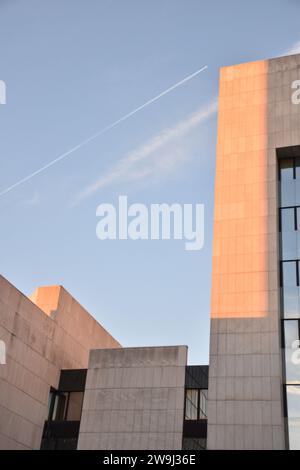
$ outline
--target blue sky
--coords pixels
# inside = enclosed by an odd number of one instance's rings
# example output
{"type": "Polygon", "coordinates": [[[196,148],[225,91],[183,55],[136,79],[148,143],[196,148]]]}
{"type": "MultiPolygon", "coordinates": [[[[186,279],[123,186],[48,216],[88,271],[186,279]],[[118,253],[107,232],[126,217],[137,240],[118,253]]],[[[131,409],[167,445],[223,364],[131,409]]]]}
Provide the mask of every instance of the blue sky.
{"type": "Polygon", "coordinates": [[[0,0],[0,77],[7,85],[7,105],[0,105],[0,191],[59,156],[91,135],[206,64],[207,70],[44,172],[0,198],[1,227],[0,234],[0,273],[28,295],[39,285],[61,284],[107,328],[125,346],[176,344],[188,344],[190,363],[207,363],[208,357],[212,227],[216,134],[216,114],[211,107],[218,93],[218,72],[220,66],[277,56],[300,50],[299,16],[300,9],[298,0],[237,1],[163,0],[0,0]],[[96,207],[103,202],[116,204],[119,194],[127,194],[129,203],[205,203],[205,246],[200,252],[186,252],[182,241],[101,241],[96,238],[96,207]],[[147,156],[138,167],[130,166],[126,172],[111,179],[121,161],[188,121],[193,113],[205,115],[200,122],[183,135],[176,135],[147,156]],[[98,189],[74,204],[80,194],[97,181],[105,181],[98,189]]]}

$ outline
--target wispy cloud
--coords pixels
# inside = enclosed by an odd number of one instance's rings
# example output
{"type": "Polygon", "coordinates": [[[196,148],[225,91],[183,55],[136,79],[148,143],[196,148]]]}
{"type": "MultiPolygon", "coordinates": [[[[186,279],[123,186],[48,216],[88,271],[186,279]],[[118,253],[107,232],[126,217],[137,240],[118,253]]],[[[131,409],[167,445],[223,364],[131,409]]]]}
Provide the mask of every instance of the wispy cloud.
{"type": "Polygon", "coordinates": [[[77,151],[104,134],[130,118],[168,94],[200,74],[207,69],[207,64],[193,73],[182,79],[139,106],[103,128],[94,134],[90,136],[56,158],[50,161],[50,162],[24,177],[20,179],[13,184],[0,191],[0,197],[6,194],[44,172],[61,161],[72,155],[77,151]]]}
{"type": "Polygon", "coordinates": [[[22,200],[22,205],[27,206],[36,206],[38,204],[40,199],[39,194],[36,190],[33,195],[30,198],[22,200]]]}
{"type": "Polygon", "coordinates": [[[173,127],[164,130],[136,149],[132,151],[117,163],[115,167],[88,186],[75,197],[74,205],[96,192],[113,184],[126,181],[131,182],[135,180],[141,181],[146,178],[154,176],[158,174],[161,176],[168,174],[175,168],[189,158],[189,154],[181,151],[178,145],[178,140],[183,138],[194,128],[211,117],[217,111],[217,101],[215,98],[209,105],[200,108],[194,113],[183,120],[173,127]],[[174,143],[177,145],[172,148],[172,152],[162,151],[174,143]]]}
{"type": "Polygon", "coordinates": [[[291,55],[300,53],[300,40],[296,42],[289,48],[289,49],[285,51],[282,55],[291,55]]]}

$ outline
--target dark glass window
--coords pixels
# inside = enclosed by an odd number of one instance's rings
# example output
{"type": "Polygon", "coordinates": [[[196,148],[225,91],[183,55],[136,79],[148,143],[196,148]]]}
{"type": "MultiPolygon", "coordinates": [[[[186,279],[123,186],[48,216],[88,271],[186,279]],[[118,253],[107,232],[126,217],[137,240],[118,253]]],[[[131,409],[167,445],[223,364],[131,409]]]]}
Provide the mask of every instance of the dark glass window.
{"type": "Polygon", "coordinates": [[[300,315],[300,300],[299,277],[298,273],[299,265],[299,261],[286,261],[281,263],[282,271],[282,302],[283,318],[298,318],[300,315]]]}
{"type": "Polygon", "coordinates": [[[296,179],[295,183],[296,197],[296,203],[297,205],[300,204],[300,157],[296,157],[295,160],[295,175],[296,179]]]}
{"type": "Polygon", "coordinates": [[[280,209],[280,218],[281,240],[281,260],[293,260],[300,259],[300,207],[293,207],[291,208],[284,208],[280,209]]]}
{"type": "Polygon", "coordinates": [[[53,412],[53,407],[54,399],[56,391],[55,389],[51,387],[50,392],[48,398],[48,418],[53,412]]]}
{"type": "Polygon", "coordinates": [[[293,231],[296,229],[295,224],[295,209],[293,208],[285,208],[281,209],[281,231],[284,232],[288,232],[293,231]]]}
{"type": "Polygon", "coordinates": [[[283,318],[282,323],[284,343],[285,379],[286,387],[286,404],[288,419],[287,418],[290,449],[300,449],[300,349],[299,345],[300,333],[300,290],[299,283],[300,236],[300,157],[292,157],[279,159],[279,193],[280,215],[280,233],[281,279],[281,305],[283,318]]]}
{"type": "Polygon", "coordinates": [[[297,221],[297,225],[296,229],[300,231],[300,207],[297,207],[296,209],[297,221]]]}
{"type": "Polygon", "coordinates": [[[57,390],[51,387],[49,397],[49,410],[47,418],[44,424],[41,445],[41,449],[48,450],[76,450],[79,433],[81,416],[87,372],[87,369],[65,369],[61,371],[57,390]]]}
{"type": "Polygon", "coordinates": [[[185,437],[184,437],[183,440],[183,450],[205,450],[206,448],[206,438],[185,437]]]}
{"type": "Polygon", "coordinates": [[[295,157],[294,161],[295,169],[295,175],[296,179],[299,179],[300,181],[300,157],[298,156],[299,157],[295,157]]]}
{"type": "Polygon", "coordinates": [[[292,158],[284,158],[279,160],[279,175],[280,181],[290,181],[295,178],[294,177],[294,159],[292,158]]]}
{"type": "Polygon", "coordinates": [[[281,255],[283,260],[290,260],[297,259],[298,257],[298,234],[295,230],[293,231],[288,231],[282,232],[281,245],[281,255]]]}
{"type": "Polygon", "coordinates": [[[297,242],[296,219],[296,215],[295,208],[285,208],[280,210],[281,224],[281,260],[292,260],[297,259],[297,242]]]}
{"type": "Polygon", "coordinates": [[[285,358],[286,381],[290,383],[300,383],[300,376],[299,361],[300,357],[299,340],[299,320],[284,320],[284,336],[285,358]]]}
{"type": "Polygon", "coordinates": [[[186,390],[185,411],[185,419],[192,420],[197,420],[198,416],[198,389],[188,389],[186,390]]]}
{"type": "Polygon", "coordinates": [[[66,415],[66,419],[69,421],[79,421],[81,417],[82,406],[83,402],[83,392],[70,392],[69,396],[68,407],[66,415]]]}
{"type": "Polygon", "coordinates": [[[282,290],[282,301],[283,317],[286,318],[299,318],[300,316],[300,302],[299,287],[297,286],[292,286],[290,287],[284,287],[282,290]]]}
{"type": "Polygon", "coordinates": [[[284,159],[280,160],[279,165],[280,165],[279,170],[279,179],[280,177],[279,189],[280,203],[281,207],[292,206],[296,206],[296,197],[295,174],[294,159],[284,159]]]}
{"type": "Polygon", "coordinates": [[[52,390],[50,394],[51,398],[51,401],[49,413],[49,420],[52,421],[80,421],[84,392],[60,392],[52,390]]]}
{"type": "Polygon", "coordinates": [[[286,262],[282,262],[282,284],[285,288],[287,286],[290,287],[296,286],[298,285],[297,264],[299,264],[295,261],[290,261],[286,262]]]}
{"type": "Polygon", "coordinates": [[[300,385],[288,385],[286,388],[288,416],[289,445],[290,450],[296,450],[300,449],[300,385]]]}
{"type": "Polygon", "coordinates": [[[200,419],[204,419],[207,418],[207,408],[208,390],[206,389],[201,389],[200,392],[200,402],[199,417],[200,419]]]}
{"type": "Polygon", "coordinates": [[[54,395],[54,406],[53,410],[52,419],[55,420],[60,421],[65,419],[65,415],[67,402],[67,393],[58,393],[54,395]]]}
{"type": "Polygon", "coordinates": [[[299,339],[299,320],[285,320],[284,323],[284,327],[285,347],[288,348],[292,348],[294,341],[299,339]]]}
{"type": "Polygon", "coordinates": [[[185,402],[185,420],[192,420],[207,419],[207,389],[186,389],[185,402]]]}
{"type": "Polygon", "coordinates": [[[296,203],[296,202],[295,180],[290,181],[282,181],[280,185],[281,190],[280,193],[280,197],[281,205],[282,207],[289,206],[294,206],[297,204],[296,203]]]}

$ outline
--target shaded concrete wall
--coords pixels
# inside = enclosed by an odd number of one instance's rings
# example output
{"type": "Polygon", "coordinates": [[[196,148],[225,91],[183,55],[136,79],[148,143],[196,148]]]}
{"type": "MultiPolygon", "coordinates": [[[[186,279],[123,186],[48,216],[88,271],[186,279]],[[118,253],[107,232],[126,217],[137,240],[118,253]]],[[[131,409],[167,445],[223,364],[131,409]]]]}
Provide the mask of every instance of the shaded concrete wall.
{"type": "Polygon", "coordinates": [[[184,402],[185,368],[187,361],[187,346],[179,346],[175,347],[129,348],[110,350],[91,350],[80,430],[78,449],[154,449],[181,449],[182,441],[184,402]]]}
{"type": "Polygon", "coordinates": [[[92,317],[80,305],[72,296],[60,286],[56,286],[39,288],[32,297],[41,307],[45,307],[46,312],[43,311],[4,278],[0,275],[0,339],[6,343],[6,365],[0,365],[0,449],[39,449],[44,422],[47,417],[48,399],[50,386],[57,387],[60,373],[60,369],[73,368],[86,368],[88,364],[89,349],[94,348],[119,347],[119,343],[92,317]]]}
{"type": "Polygon", "coordinates": [[[221,68],[220,76],[217,157],[215,188],[215,200],[210,352],[208,421],[208,449],[281,449],[285,447],[284,420],[283,416],[280,326],[278,255],[279,251],[277,209],[277,171],[276,148],[300,144],[300,107],[291,103],[291,82],[299,77],[300,55],[221,68]]]}

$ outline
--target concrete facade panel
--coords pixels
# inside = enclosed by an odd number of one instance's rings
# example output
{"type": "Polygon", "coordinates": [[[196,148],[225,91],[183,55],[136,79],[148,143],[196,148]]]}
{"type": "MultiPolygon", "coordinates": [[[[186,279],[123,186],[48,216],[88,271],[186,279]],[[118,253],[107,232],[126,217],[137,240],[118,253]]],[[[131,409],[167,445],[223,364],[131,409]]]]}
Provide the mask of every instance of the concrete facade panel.
{"type": "Polygon", "coordinates": [[[151,449],[155,450],[166,449],[181,449],[182,443],[184,405],[185,369],[187,361],[187,348],[184,346],[172,347],[134,348],[91,351],[78,445],[78,449],[89,449],[92,444],[94,449],[151,449]]]}

